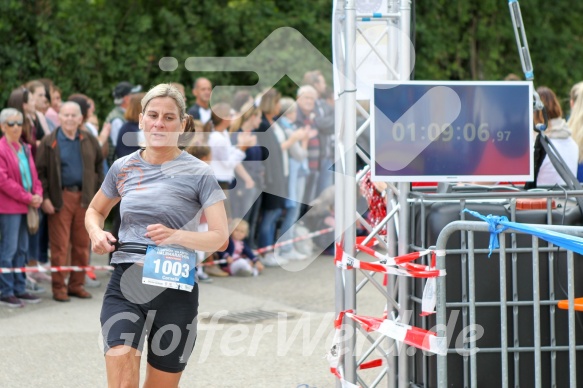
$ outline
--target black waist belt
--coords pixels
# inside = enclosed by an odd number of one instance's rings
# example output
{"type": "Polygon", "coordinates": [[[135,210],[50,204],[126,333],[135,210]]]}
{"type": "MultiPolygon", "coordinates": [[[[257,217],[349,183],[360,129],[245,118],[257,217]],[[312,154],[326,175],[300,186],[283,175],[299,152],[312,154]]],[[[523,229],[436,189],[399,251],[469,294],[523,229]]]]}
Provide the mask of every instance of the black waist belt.
{"type": "Polygon", "coordinates": [[[148,245],[144,244],[128,242],[129,243],[122,243],[116,244],[116,251],[139,254],[146,254],[148,245]]]}

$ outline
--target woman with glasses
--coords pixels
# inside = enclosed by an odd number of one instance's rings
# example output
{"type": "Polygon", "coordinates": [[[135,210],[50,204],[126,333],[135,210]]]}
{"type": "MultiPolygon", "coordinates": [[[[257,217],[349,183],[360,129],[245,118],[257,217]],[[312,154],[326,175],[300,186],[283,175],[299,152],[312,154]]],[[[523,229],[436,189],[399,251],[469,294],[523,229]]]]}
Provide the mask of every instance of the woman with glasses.
{"type": "MultiPolygon", "coordinates": [[[[32,156],[30,146],[20,141],[23,128],[23,114],[13,108],[6,108],[0,112],[0,126],[2,130],[3,136],[0,140],[0,267],[7,268],[19,268],[24,267],[28,250],[28,242],[27,215],[29,206],[39,208],[42,201],[42,188],[32,156]]],[[[25,275],[20,273],[6,273],[0,275],[0,305],[11,307],[21,307],[26,303],[38,303],[41,299],[25,291],[25,275]]]]}
{"type": "MultiPolygon", "coordinates": [[[[37,110],[37,104],[38,100],[43,99],[46,92],[44,85],[39,81],[30,81],[23,87],[19,87],[13,90],[8,101],[8,107],[17,109],[24,117],[20,140],[31,147],[32,158],[36,158],[36,151],[41,139],[50,132],[46,119],[42,113],[37,110]]],[[[40,239],[46,235],[46,221],[43,213],[39,211],[40,223],[40,227],[37,233],[29,235],[29,244],[27,266],[36,267],[39,261],[48,262],[47,249],[40,249],[40,239]]],[[[41,293],[46,290],[38,284],[40,281],[50,282],[50,276],[42,272],[31,273],[26,274],[27,282],[27,290],[33,293],[41,293]]]]}

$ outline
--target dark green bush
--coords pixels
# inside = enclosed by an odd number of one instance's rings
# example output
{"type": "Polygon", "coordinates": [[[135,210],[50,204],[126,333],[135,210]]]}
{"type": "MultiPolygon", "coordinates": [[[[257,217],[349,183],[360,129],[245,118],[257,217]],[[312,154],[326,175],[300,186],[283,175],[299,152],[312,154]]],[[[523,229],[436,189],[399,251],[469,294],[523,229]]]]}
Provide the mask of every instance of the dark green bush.
{"type": "MultiPolygon", "coordinates": [[[[0,4],[0,99],[3,105],[13,88],[29,80],[42,77],[52,79],[63,91],[63,98],[74,92],[85,93],[95,99],[99,116],[103,118],[112,106],[111,91],[117,82],[124,80],[142,84],[146,88],[160,82],[176,81],[185,84],[189,98],[192,81],[201,74],[208,77],[216,84],[254,84],[257,80],[253,73],[193,73],[185,69],[183,61],[192,56],[246,56],[266,37],[277,28],[287,26],[295,28],[305,35],[327,58],[331,59],[331,1],[234,0],[168,1],[140,0],[121,1],[105,0],[2,0],[0,4]],[[161,71],[158,65],[160,57],[172,56],[178,59],[178,69],[172,72],[161,71]]],[[[464,79],[497,80],[512,72],[522,75],[506,0],[488,0],[472,2],[464,0],[417,1],[416,68],[415,78],[420,79],[464,79]]],[[[583,67],[577,64],[583,53],[581,25],[575,16],[581,14],[583,2],[547,2],[532,0],[521,4],[535,69],[535,85],[549,85],[564,99],[573,83],[583,80],[583,67]]],[[[293,94],[296,85],[286,76],[278,85],[285,94],[293,94]]],[[[297,60],[302,61],[301,53],[297,53],[297,60]]]]}

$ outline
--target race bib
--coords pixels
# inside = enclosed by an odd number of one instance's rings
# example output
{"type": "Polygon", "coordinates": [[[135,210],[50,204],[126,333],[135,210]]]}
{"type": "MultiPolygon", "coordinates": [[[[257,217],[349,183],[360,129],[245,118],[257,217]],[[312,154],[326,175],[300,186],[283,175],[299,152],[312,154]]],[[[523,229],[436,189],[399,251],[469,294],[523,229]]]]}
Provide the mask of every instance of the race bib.
{"type": "Polygon", "coordinates": [[[162,246],[155,246],[149,245],[145,257],[143,272],[142,283],[162,287],[188,291],[192,291],[195,283],[196,261],[196,252],[178,248],[162,246]]]}

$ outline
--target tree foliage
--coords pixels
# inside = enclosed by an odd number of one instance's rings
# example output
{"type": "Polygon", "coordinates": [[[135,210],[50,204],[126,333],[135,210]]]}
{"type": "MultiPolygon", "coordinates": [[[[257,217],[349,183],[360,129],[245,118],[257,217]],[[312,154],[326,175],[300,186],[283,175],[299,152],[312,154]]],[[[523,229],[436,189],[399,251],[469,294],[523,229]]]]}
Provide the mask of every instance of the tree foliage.
{"type": "MultiPolygon", "coordinates": [[[[246,72],[220,73],[194,73],[185,69],[183,61],[192,56],[211,57],[246,56],[274,30],[286,26],[296,28],[327,57],[331,59],[331,29],[332,1],[319,0],[294,2],[279,0],[130,0],[121,2],[114,0],[2,0],[0,6],[0,98],[4,103],[12,89],[29,80],[37,78],[51,78],[63,91],[63,98],[74,92],[83,92],[95,98],[98,113],[103,117],[112,106],[111,91],[117,82],[124,80],[142,84],[146,88],[160,82],[176,81],[185,84],[188,92],[195,77],[207,76],[216,84],[255,84],[256,74],[246,72]],[[175,71],[166,72],[159,69],[160,57],[176,57],[179,65],[175,71]]],[[[470,80],[497,80],[512,72],[522,74],[507,3],[501,0],[434,0],[416,2],[416,79],[470,80]]],[[[576,65],[583,54],[582,35],[583,27],[576,16],[583,11],[583,2],[545,2],[541,0],[529,0],[521,5],[535,70],[535,84],[552,86],[563,99],[573,84],[583,79],[583,67],[576,65]]],[[[290,79],[285,78],[277,85],[287,94],[293,93],[295,86],[290,79]]],[[[302,53],[295,53],[297,61],[302,61],[302,53]]]]}
{"type": "MultiPolygon", "coordinates": [[[[216,84],[253,84],[258,81],[253,73],[191,73],[184,68],[184,60],[194,56],[245,56],[277,27],[291,26],[302,32],[323,53],[331,59],[330,43],[331,7],[324,1],[302,2],[297,4],[283,1],[215,0],[190,1],[182,0],[157,1],[153,0],[133,0],[122,2],[114,0],[3,0],[0,4],[0,70],[1,100],[6,101],[11,90],[25,82],[37,78],[50,78],[62,89],[64,98],[75,92],[82,92],[95,98],[98,114],[105,115],[112,105],[111,91],[117,82],[124,80],[142,84],[145,89],[160,82],[182,82],[189,93],[194,79],[202,75],[207,76],[216,84]],[[176,57],[180,66],[175,72],[163,72],[158,66],[161,57],[176,57]]],[[[282,87],[292,90],[293,86],[289,80],[282,87]]]]}
{"type": "MultiPolygon", "coordinates": [[[[417,1],[416,18],[416,79],[483,80],[501,80],[509,73],[523,75],[507,1],[495,0],[470,1],[434,0],[430,1],[417,1]]],[[[578,59],[583,58],[583,47],[581,43],[583,28],[578,17],[583,11],[583,2],[547,2],[540,0],[521,1],[521,9],[535,74],[535,86],[547,85],[556,91],[561,98],[567,98],[571,86],[583,79],[583,68],[575,65],[578,59]]]]}

